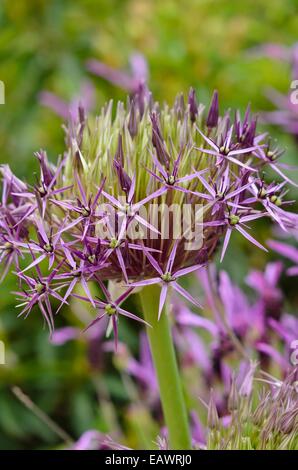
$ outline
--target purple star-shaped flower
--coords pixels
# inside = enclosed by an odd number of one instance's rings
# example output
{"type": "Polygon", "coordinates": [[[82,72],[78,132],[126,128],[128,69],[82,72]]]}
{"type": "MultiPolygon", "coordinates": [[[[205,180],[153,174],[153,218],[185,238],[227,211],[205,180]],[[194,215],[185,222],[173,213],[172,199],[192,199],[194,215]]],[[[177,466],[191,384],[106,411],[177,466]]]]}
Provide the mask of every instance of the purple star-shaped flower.
{"type": "Polygon", "coordinates": [[[158,276],[150,279],[145,279],[141,281],[137,281],[130,284],[130,286],[137,287],[143,287],[148,285],[157,284],[161,284],[161,291],[159,305],[158,319],[160,318],[167,296],[169,286],[171,286],[181,295],[189,301],[200,308],[203,306],[195,299],[181,286],[177,283],[177,279],[187,274],[196,271],[203,266],[200,264],[194,265],[186,268],[175,270],[173,268],[179,241],[177,239],[174,244],[164,271],[159,264],[150,253],[145,251],[145,255],[158,274],[158,276]]]}

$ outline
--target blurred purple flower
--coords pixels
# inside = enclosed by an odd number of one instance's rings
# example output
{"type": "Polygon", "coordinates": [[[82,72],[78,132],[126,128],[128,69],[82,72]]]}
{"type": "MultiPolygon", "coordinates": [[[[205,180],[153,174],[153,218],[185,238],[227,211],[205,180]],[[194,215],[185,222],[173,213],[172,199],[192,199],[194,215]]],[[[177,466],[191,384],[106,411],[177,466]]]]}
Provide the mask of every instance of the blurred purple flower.
{"type": "MultiPolygon", "coordinates": [[[[287,96],[280,93],[275,90],[269,89],[267,92],[267,96],[278,109],[277,111],[267,112],[262,113],[262,117],[266,122],[281,126],[289,133],[294,135],[297,140],[298,136],[298,105],[292,102],[291,97],[292,92],[287,96]]],[[[289,47],[283,46],[279,44],[268,44],[265,44],[256,48],[251,51],[253,55],[266,56],[273,59],[280,60],[290,65],[292,70],[292,76],[293,80],[298,80],[298,42],[289,47]]]]}
{"type": "Polygon", "coordinates": [[[283,265],[280,261],[275,263],[268,263],[265,268],[264,272],[254,270],[250,272],[246,279],[247,284],[257,292],[263,304],[263,308],[265,316],[278,319],[280,318],[282,312],[283,298],[283,294],[278,285],[283,269],[283,265]]]}
{"type": "Polygon", "coordinates": [[[50,108],[52,111],[65,120],[70,120],[74,122],[78,122],[80,118],[79,115],[79,109],[82,108],[86,112],[90,111],[94,107],[95,101],[95,94],[94,87],[90,81],[85,81],[82,86],[78,94],[78,96],[73,98],[70,103],[64,101],[52,92],[46,91],[42,91],[39,96],[40,102],[43,106],[50,108]]]}
{"type": "Polygon", "coordinates": [[[102,434],[95,430],[88,430],[83,434],[73,446],[70,450],[75,450],[79,451],[84,450],[98,450],[102,448],[102,442],[103,438],[102,434]]]}
{"type": "Polygon", "coordinates": [[[58,346],[62,345],[71,340],[78,338],[78,337],[80,333],[80,329],[73,327],[65,327],[57,329],[53,332],[51,339],[50,338],[51,343],[58,346]]]}
{"type": "Polygon", "coordinates": [[[142,88],[144,93],[148,93],[147,83],[148,79],[148,68],[146,60],[141,54],[135,53],[130,58],[130,64],[131,72],[129,73],[114,68],[109,66],[104,63],[94,59],[90,59],[87,63],[87,69],[94,74],[99,76],[119,87],[122,88],[132,95],[138,94],[142,88]]]}
{"type": "Polygon", "coordinates": [[[298,249],[292,246],[285,243],[273,240],[269,240],[268,242],[268,246],[272,249],[277,252],[281,255],[287,258],[295,263],[296,265],[292,267],[287,270],[288,275],[293,276],[297,276],[298,274],[298,249]]]}

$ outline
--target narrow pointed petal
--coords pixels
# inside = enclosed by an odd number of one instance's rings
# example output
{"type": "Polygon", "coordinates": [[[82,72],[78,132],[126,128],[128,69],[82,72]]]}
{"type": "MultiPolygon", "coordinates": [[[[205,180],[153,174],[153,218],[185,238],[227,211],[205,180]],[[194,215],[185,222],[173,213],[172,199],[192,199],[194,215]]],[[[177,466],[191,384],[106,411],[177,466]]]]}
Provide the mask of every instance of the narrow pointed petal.
{"type": "Polygon", "coordinates": [[[47,256],[46,254],[43,254],[33,261],[30,265],[25,268],[22,272],[25,272],[36,266],[38,264],[42,262],[47,256]]]}
{"type": "Polygon", "coordinates": [[[167,192],[167,187],[162,187],[150,195],[149,195],[133,206],[136,210],[140,208],[140,207],[144,205],[148,202],[154,199],[159,197],[166,192],[167,192]]]}
{"type": "Polygon", "coordinates": [[[254,151],[259,147],[255,146],[252,146],[254,147],[248,147],[244,149],[233,150],[229,152],[229,155],[233,156],[234,155],[240,155],[253,152],[254,151]]]}
{"type": "MultiPolygon", "coordinates": [[[[197,128],[197,130],[206,142],[218,153],[219,150],[218,147],[211,139],[204,135],[202,131],[197,127],[196,130],[197,128]]],[[[204,151],[204,149],[201,150],[204,151]]]]}
{"type": "Polygon", "coordinates": [[[124,278],[126,282],[127,284],[128,282],[128,278],[126,269],[125,264],[121,251],[121,249],[117,248],[115,249],[116,253],[121,270],[123,274],[124,278]]]}
{"type": "Polygon", "coordinates": [[[99,322],[102,318],[106,316],[106,313],[101,313],[103,314],[98,315],[95,319],[88,324],[83,331],[84,332],[85,332],[91,328],[93,326],[99,322]]]}
{"type": "Polygon", "coordinates": [[[181,269],[176,272],[175,273],[175,278],[179,278],[195,271],[196,271],[204,266],[202,264],[198,264],[196,265],[181,269]]]}
{"type": "Polygon", "coordinates": [[[263,251],[268,252],[268,250],[255,239],[239,225],[236,225],[235,228],[237,230],[246,238],[252,243],[256,246],[263,250],[263,251]]]}
{"type": "Polygon", "coordinates": [[[63,301],[58,308],[56,313],[58,313],[62,307],[64,303],[66,303],[67,298],[69,297],[73,290],[77,282],[77,278],[74,278],[71,282],[67,290],[65,295],[64,296],[63,301]]]}
{"type": "Polygon", "coordinates": [[[160,231],[154,227],[154,226],[138,215],[135,215],[134,218],[136,220],[142,225],[149,229],[151,231],[155,233],[160,234],[160,231]]]}
{"type": "Polygon", "coordinates": [[[79,190],[84,204],[87,208],[88,204],[86,194],[80,179],[77,173],[75,171],[75,178],[78,185],[79,190]]]}
{"type": "Polygon", "coordinates": [[[136,176],[135,173],[132,179],[130,188],[128,194],[127,199],[129,204],[131,204],[132,201],[134,196],[136,183],[136,176]]]}
{"type": "Polygon", "coordinates": [[[230,239],[232,233],[232,229],[230,228],[228,228],[226,233],[223,245],[223,247],[221,255],[220,262],[222,262],[226,252],[230,239]]]}
{"type": "Polygon", "coordinates": [[[197,148],[195,149],[201,152],[209,155],[216,156],[216,157],[220,156],[220,154],[219,149],[214,150],[210,150],[205,148],[197,148]]]}
{"type": "Polygon", "coordinates": [[[202,306],[200,302],[192,297],[185,289],[176,282],[174,282],[170,284],[172,285],[172,286],[177,292],[191,303],[198,307],[198,308],[202,308],[202,306]]]}
{"type": "Polygon", "coordinates": [[[129,297],[129,296],[134,290],[134,288],[132,287],[130,287],[116,299],[115,304],[118,304],[116,305],[120,306],[122,302],[123,303],[125,299],[129,297]]]}
{"type": "Polygon", "coordinates": [[[136,281],[129,284],[130,286],[135,287],[141,287],[149,285],[156,284],[161,282],[161,279],[159,277],[155,277],[157,278],[145,279],[141,281],[136,281]]]}
{"type": "Polygon", "coordinates": [[[174,243],[173,247],[170,253],[166,267],[166,272],[170,272],[171,274],[173,266],[175,259],[178,246],[180,240],[178,238],[174,243]]]}
{"type": "Polygon", "coordinates": [[[216,196],[216,192],[214,190],[211,186],[199,172],[197,172],[198,179],[199,179],[202,184],[212,197],[214,197],[216,196]]]}
{"type": "Polygon", "coordinates": [[[104,191],[102,191],[102,195],[107,199],[114,205],[119,209],[121,210],[123,206],[122,205],[115,197],[109,194],[104,191]]]}
{"type": "Polygon", "coordinates": [[[117,311],[120,312],[118,313],[129,318],[142,323],[149,327],[151,327],[151,325],[141,318],[136,315],[132,314],[132,313],[125,310],[119,307],[117,307],[117,311]]]}
{"type": "Polygon", "coordinates": [[[81,278],[81,283],[84,290],[93,307],[95,308],[95,303],[91,294],[90,290],[86,281],[84,277],[82,275],[81,278]]]}
{"type": "Polygon", "coordinates": [[[168,290],[168,285],[167,283],[163,283],[161,290],[159,302],[158,320],[160,319],[162,312],[164,306],[166,301],[168,290]]]}
{"type": "Polygon", "coordinates": [[[180,184],[181,183],[190,181],[196,178],[197,178],[197,174],[195,173],[193,174],[187,175],[183,177],[177,179],[176,182],[176,183],[180,184]]]}
{"type": "Polygon", "coordinates": [[[251,221],[264,217],[266,214],[263,212],[259,212],[250,215],[241,217],[241,222],[246,222],[251,221]]]}
{"type": "Polygon", "coordinates": [[[117,353],[118,345],[118,329],[117,318],[114,314],[112,317],[112,322],[114,337],[115,350],[117,353]]]}
{"type": "Polygon", "coordinates": [[[245,185],[241,186],[235,190],[231,192],[227,195],[225,199],[227,200],[234,197],[239,194],[241,193],[251,186],[253,184],[250,182],[245,185]]]}
{"type": "Polygon", "coordinates": [[[258,171],[254,168],[246,164],[235,158],[228,155],[226,158],[231,162],[236,164],[246,169],[252,171],[250,172],[255,172],[258,171]]]}
{"type": "Polygon", "coordinates": [[[163,273],[163,272],[157,261],[154,258],[147,250],[145,250],[145,254],[151,264],[160,275],[164,274],[163,273]]]}
{"type": "Polygon", "coordinates": [[[94,198],[93,202],[91,206],[92,210],[95,210],[97,203],[102,193],[104,185],[105,185],[106,178],[104,178],[94,198]]]}
{"type": "Polygon", "coordinates": [[[297,188],[298,186],[298,184],[296,183],[288,177],[279,169],[277,165],[273,164],[272,163],[271,168],[272,168],[286,181],[290,184],[297,188]]]}

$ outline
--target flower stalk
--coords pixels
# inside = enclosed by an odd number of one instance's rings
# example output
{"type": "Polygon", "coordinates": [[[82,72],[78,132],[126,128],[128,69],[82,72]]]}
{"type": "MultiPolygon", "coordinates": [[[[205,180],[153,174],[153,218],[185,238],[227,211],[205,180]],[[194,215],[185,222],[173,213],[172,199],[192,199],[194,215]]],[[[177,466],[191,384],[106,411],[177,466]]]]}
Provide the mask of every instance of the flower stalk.
{"type": "Polygon", "coordinates": [[[158,302],[152,302],[153,299],[158,299],[160,295],[160,287],[157,285],[147,285],[140,291],[139,296],[143,312],[144,318],[152,327],[147,329],[147,333],[149,341],[157,376],[163,412],[169,435],[169,440],[171,449],[180,450],[186,450],[191,449],[191,440],[188,422],[186,406],[183,393],[171,331],[171,327],[166,310],[166,306],[164,306],[162,314],[158,321],[158,302]]]}

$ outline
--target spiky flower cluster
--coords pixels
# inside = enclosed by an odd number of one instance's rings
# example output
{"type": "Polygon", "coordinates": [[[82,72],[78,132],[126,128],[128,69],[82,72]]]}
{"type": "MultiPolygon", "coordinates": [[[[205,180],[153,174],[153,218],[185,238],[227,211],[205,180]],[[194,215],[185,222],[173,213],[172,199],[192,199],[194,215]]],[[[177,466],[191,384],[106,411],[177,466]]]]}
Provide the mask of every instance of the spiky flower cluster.
{"type": "MultiPolygon", "coordinates": [[[[246,370],[241,371],[233,378],[228,396],[228,414],[223,417],[219,417],[212,390],[208,406],[204,401],[207,411],[207,428],[203,428],[198,419],[194,420],[192,431],[193,448],[197,450],[298,450],[298,372],[297,368],[289,371],[285,379],[281,381],[264,372],[258,370],[257,363],[242,363],[246,370]]],[[[105,449],[122,450],[134,450],[115,441],[109,436],[105,436],[94,430],[89,430],[83,434],[77,442],[72,446],[72,450],[101,450],[105,449]]],[[[168,441],[163,429],[153,446],[161,450],[169,450],[168,441]]]]}
{"type": "Polygon", "coordinates": [[[211,397],[208,410],[209,426],[210,430],[207,445],[207,449],[226,450],[298,450],[298,394],[297,369],[292,371],[282,383],[271,377],[262,380],[267,383],[267,387],[263,387],[258,396],[253,392],[256,387],[253,383],[255,366],[253,364],[244,378],[241,387],[237,386],[236,379],[232,384],[229,399],[229,410],[231,414],[228,425],[219,420],[215,405],[211,397]]]}
{"type": "Polygon", "coordinates": [[[223,237],[222,259],[226,251],[232,232],[236,230],[257,247],[265,249],[252,235],[247,224],[266,215],[278,222],[284,230],[291,225],[292,215],[282,209],[285,183],[290,181],[281,171],[277,162],[280,152],[272,148],[265,134],[258,134],[256,120],[247,108],[243,121],[238,111],[233,119],[229,111],[220,118],[217,91],[213,96],[209,111],[197,102],[194,90],[190,91],[187,103],[180,94],[172,108],[155,103],[146,88],[140,88],[128,102],[127,108],[120,102],[114,110],[111,102],[103,107],[99,116],[87,119],[82,106],[76,114],[72,113],[66,131],[66,150],[56,167],[49,163],[46,153],[42,150],[36,154],[40,168],[40,175],[35,185],[27,184],[14,175],[6,164],[1,166],[2,186],[2,200],[0,208],[0,258],[3,278],[13,265],[20,285],[19,296],[22,315],[28,316],[34,306],[38,306],[51,331],[54,327],[51,298],[60,303],[58,310],[67,303],[70,295],[77,295],[76,287],[81,285],[81,299],[89,302],[101,311],[92,324],[106,316],[117,338],[117,322],[120,315],[143,321],[121,307],[122,303],[136,288],[156,283],[162,287],[159,308],[160,314],[170,286],[191,302],[200,305],[177,281],[183,276],[208,263],[223,237]],[[262,176],[263,170],[270,166],[284,178],[285,182],[266,184],[262,176]],[[186,205],[195,215],[185,230],[184,219],[168,209],[174,206],[183,209],[186,205]],[[105,281],[118,281],[126,287],[115,300],[107,289],[105,281]],[[189,233],[195,233],[200,228],[201,243],[194,249],[186,249],[189,233]],[[89,286],[89,281],[94,281],[100,286],[104,299],[94,299],[89,286]],[[152,204],[158,208],[155,218],[146,217],[152,204]]]}

